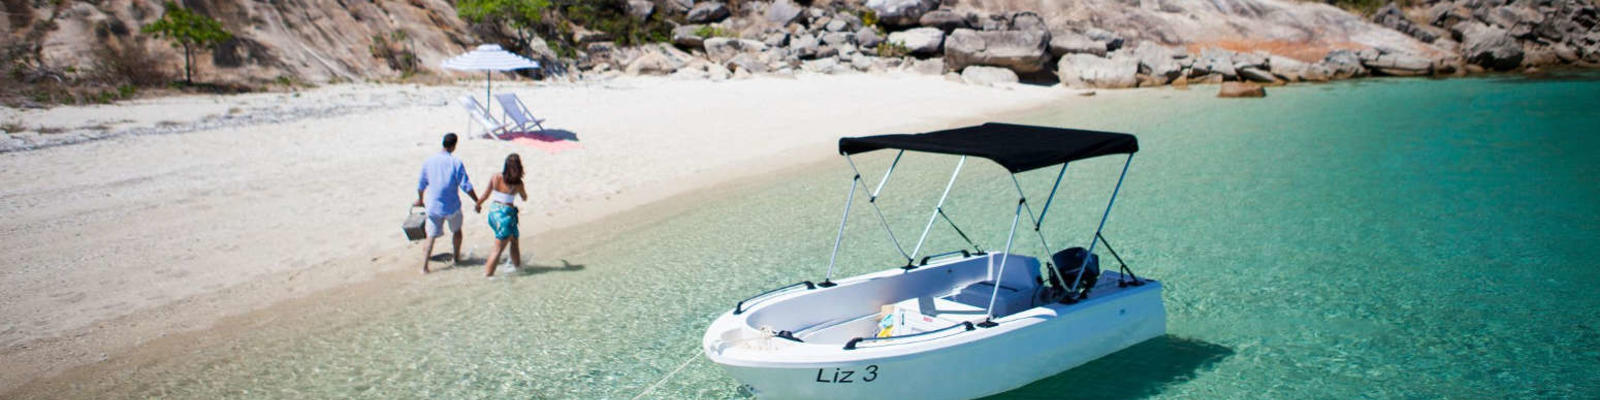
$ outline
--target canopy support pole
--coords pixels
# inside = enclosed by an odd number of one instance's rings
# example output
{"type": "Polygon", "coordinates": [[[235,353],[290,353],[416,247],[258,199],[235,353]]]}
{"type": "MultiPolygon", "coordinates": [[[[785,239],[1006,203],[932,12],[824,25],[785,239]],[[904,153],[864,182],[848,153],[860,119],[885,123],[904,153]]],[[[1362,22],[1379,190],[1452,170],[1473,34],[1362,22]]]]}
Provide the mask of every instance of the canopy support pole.
{"type": "Polygon", "coordinates": [[[937,208],[937,215],[943,218],[961,238],[974,248],[977,253],[985,253],[985,251],[968,237],[948,216],[941,208],[937,208]]]}
{"type": "MultiPolygon", "coordinates": [[[[1023,208],[1026,203],[1026,198],[1019,198],[1014,217],[1006,243],[1005,248],[998,271],[996,271],[992,281],[994,287],[987,310],[986,320],[976,326],[987,328],[998,325],[993,321],[994,315],[993,308],[995,304],[1000,286],[1000,281],[1002,277],[1009,257],[1011,248],[1016,230],[1023,208]]],[[[993,259],[992,254],[989,258],[992,264],[993,259]]]]}
{"type": "Polygon", "coordinates": [[[1082,276],[1089,262],[1093,256],[1093,252],[1101,237],[1101,233],[1117,196],[1124,180],[1132,158],[1134,153],[1129,153],[1116,185],[1093,237],[1087,253],[1083,259],[1073,283],[1069,288],[1075,288],[1079,285],[1082,276]]]}
{"type": "Polygon", "coordinates": [[[858,174],[852,178],[849,192],[832,252],[831,254],[827,272],[823,281],[818,285],[822,287],[831,287],[837,285],[831,281],[831,275],[834,271],[837,254],[840,248],[842,241],[842,237],[848,220],[848,216],[853,204],[853,198],[861,176],[858,174]]]}
{"type": "MultiPolygon", "coordinates": [[[[1030,216],[1030,220],[1034,222],[1034,231],[1039,239],[1043,252],[1042,256],[1045,257],[1045,264],[1052,270],[1055,283],[1059,287],[1065,287],[1064,278],[1058,266],[1051,261],[1052,251],[1040,228],[1042,224],[1042,214],[1036,218],[1030,204],[1024,202],[1023,206],[1030,216]]],[[[1019,181],[1013,173],[1012,178],[1015,187],[1021,197],[1026,198],[1019,181]]],[[[1059,186],[1060,178],[1059,174],[1056,183],[1059,186]]],[[[1053,188],[1052,195],[1056,192],[1053,188]]],[[[1048,202],[1046,205],[1046,212],[1048,207],[1048,202]]]]}
{"type": "MultiPolygon", "coordinates": [[[[492,108],[493,104],[491,96],[492,76],[492,71],[486,69],[486,86],[485,109],[486,117],[492,118],[492,108]]],[[[489,130],[489,127],[485,128],[489,130]]]]}
{"type": "Polygon", "coordinates": [[[967,157],[961,156],[943,192],[930,216],[925,228],[911,254],[911,259],[920,253],[920,249],[924,243],[936,219],[942,211],[942,206],[946,200],[962,168],[967,157]]]}
{"type": "MultiPolygon", "coordinates": [[[[876,189],[870,194],[869,201],[892,242],[898,252],[907,259],[906,267],[913,267],[914,263],[912,257],[904,250],[902,245],[897,238],[880,208],[875,202],[884,185],[891,175],[894,169],[905,150],[901,150],[886,172],[876,189]]],[[[852,158],[847,153],[845,156],[855,174],[859,176],[860,172],[854,163],[852,158]]]]}
{"type": "Polygon", "coordinates": [[[1060,184],[1068,167],[1069,163],[1063,163],[1061,168],[1044,205],[1035,222],[1035,229],[1038,230],[1042,224],[1045,216],[1053,203],[1053,199],[1056,194],[1060,184]]]}

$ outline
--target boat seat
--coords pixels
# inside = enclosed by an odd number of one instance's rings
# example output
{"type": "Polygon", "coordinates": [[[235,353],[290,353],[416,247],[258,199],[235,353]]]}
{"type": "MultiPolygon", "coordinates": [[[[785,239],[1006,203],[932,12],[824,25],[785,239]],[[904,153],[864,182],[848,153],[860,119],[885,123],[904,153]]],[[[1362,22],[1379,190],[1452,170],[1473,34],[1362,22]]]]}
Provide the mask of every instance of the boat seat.
{"type": "MultiPolygon", "coordinates": [[[[998,289],[998,299],[994,300],[995,317],[1000,317],[1034,307],[1033,301],[1037,284],[1021,288],[1003,284],[998,289]]],[[[986,310],[989,306],[991,297],[996,295],[995,284],[991,280],[972,284],[947,297],[952,301],[977,307],[981,310],[986,310]]]]}
{"type": "Polygon", "coordinates": [[[964,321],[976,323],[984,320],[987,314],[984,308],[958,302],[942,297],[925,296],[917,298],[908,299],[895,304],[895,327],[901,327],[910,331],[897,331],[895,335],[901,335],[945,328],[964,321]]]}

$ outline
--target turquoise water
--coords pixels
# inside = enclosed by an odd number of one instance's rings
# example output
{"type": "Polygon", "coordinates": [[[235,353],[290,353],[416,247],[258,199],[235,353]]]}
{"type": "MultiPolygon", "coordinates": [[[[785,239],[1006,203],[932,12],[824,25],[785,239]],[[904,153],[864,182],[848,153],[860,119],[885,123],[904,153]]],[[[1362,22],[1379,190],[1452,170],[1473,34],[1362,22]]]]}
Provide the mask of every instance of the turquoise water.
{"type": "MultiPolygon", "coordinates": [[[[1600,390],[1600,161],[1600,80],[1448,79],[1375,80],[1271,89],[1266,100],[1215,100],[1211,86],[1144,96],[1105,95],[1086,105],[1054,107],[1016,122],[1136,132],[1142,144],[1105,234],[1139,274],[1165,281],[1170,334],[998,397],[1012,398],[1595,398],[1600,390]]],[[[318,312],[315,318],[258,324],[225,345],[187,351],[73,383],[52,395],[142,398],[631,398],[681,366],[645,398],[744,398],[736,383],[697,353],[700,336],[711,317],[757,291],[823,275],[850,171],[842,160],[783,174],[677,214],[635,225],[620,220],[580,249],[534,256],[544,266],[497,282],[470,279],[479,269],[446,270],[437,284],[378,295],[376,311],[318,312]]],[[[1001,168],[974,159],[945,208],[986,249],[1002,247],[1016,193],[1001,168]]],[[[1074,163],[1045,230],[1056,246],[1086,244],[1123,161],[1113,157],[1074,163]]],[[[914,241],[955,159],[908,154],[880,201],[902,241],[914,241]]],[[[892,267],[897,256],[868,209],[858,206],[841,258],[841,276],[892,267]]],[[[1055,170],[1024,173],[1021,183],[1036,201],[1042,200],[1055,170]]],[[[929,240],[932,252],[957,249],[963,242],[938,226],[929,240]]],[[[864,173],[875,178],[890,154],[860,157],[864,173]]],[[[1037,253],[1037,240],[1019,235],[1016,249],[1037,253]]]]}

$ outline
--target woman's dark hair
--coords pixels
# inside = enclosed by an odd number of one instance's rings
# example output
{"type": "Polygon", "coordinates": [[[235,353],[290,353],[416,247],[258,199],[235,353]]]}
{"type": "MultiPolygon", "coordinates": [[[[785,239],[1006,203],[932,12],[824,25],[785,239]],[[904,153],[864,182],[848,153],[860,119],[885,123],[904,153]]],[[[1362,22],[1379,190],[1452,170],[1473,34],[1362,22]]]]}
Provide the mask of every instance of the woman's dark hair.
{"type": "Polygon", "coordinates": [[[518,154],[513,153],[507,156],[504,165],[502,173],[502,178],[508,185],[521,185],[524,172],[523,167],[518,154]]]}

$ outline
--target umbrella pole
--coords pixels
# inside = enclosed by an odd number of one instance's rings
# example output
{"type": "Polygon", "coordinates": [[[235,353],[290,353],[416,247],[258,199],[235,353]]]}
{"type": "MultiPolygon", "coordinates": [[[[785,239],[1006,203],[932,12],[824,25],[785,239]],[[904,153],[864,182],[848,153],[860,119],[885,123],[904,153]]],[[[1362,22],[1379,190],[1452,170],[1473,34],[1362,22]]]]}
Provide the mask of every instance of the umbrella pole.
{"type": "Polygon", "coordinates": [[[492,101],[490,93],[491,93],[492,75],[492,71],[486,70],[486,86],[485,109],[486,116],[492,118],[492,101]]]}

